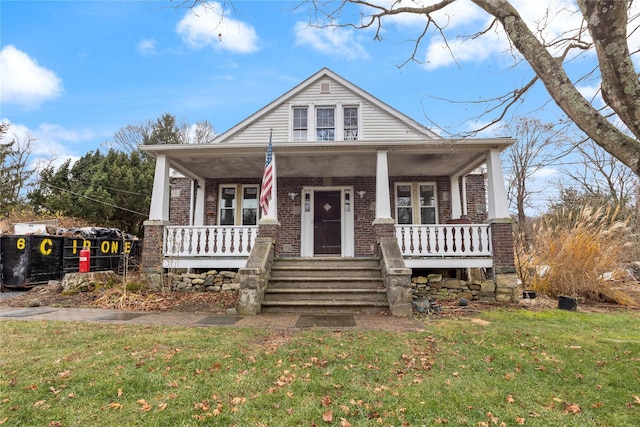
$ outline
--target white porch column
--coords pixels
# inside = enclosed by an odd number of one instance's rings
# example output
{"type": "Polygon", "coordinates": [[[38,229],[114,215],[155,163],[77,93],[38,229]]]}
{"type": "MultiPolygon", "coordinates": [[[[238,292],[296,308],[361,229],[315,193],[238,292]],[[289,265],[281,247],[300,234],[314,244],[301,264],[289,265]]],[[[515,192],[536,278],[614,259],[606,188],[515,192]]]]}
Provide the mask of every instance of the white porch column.
{"type": "Polygon", "coordinates": [[[487,168],[488,212],[488,219],[505,218],[509,218],[508,205],[501,162],[500,156],[500,152],[495,149],[488,151],[486,160],[487,168]]]}
{"type": "Polygon", "coordinates": [[[393,221],[391,216],[388,166],[387,151],[377,151],[376,176],[376,210],[374,223],[381,222],[389,222],[388,220],[393,221]]]}
{"type": "Polygon", "coordinates": [[[459,176],[453,176],[450,178],[451,194],[451,212],[450,219],[457,219],[461,218],[462,212],[460,191],[459,188],[459,176]]]}
{"type": "Polygon", "coordinates": [[[202,179],[192,179],[192,186],[196,187],[192,193],[193,198],[195,193],[195,205],[192,201],[191,206],[193,207],[193,211],[191,217],[192,225],[196,226],[200,226],[204,225],[205,208],[204,204],[205,200],[205,181],[202,179]]]}
{"type": "Polygon", "coordinates": [[[156,159],[156,164],[155,168],[154,181],[150,206],[149,220],[168,221],[169,219],[169,203],[170,199],[169,176],[169,164],[168,160],[164,154],[159,154],[156,159]]]}

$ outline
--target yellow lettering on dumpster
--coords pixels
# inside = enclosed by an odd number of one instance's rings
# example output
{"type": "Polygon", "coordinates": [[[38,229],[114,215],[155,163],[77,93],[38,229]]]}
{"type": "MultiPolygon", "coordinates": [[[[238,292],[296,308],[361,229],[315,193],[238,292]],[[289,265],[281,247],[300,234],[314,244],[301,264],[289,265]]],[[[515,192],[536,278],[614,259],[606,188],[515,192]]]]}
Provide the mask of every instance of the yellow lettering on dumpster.
{"type": "Polygon", "coordinates": [[[40,252],[44,255],[50,255],[52,251],[51,247],[53,243],[51,239],[43,239],[43,240],[40,245],[40,252]]]}
{"type": "Polygon", "coordinates": [[[125,241],[124,244],[124,253],[129,253],[131,250],[132,242],[130,241],[125,241]]]}
{"type": "Polygon", "coordinates": [[[24,250],[26,246],[26,239],[24,238],[18,238],[16,242],[16,248],[19,250],[24,250]]]}

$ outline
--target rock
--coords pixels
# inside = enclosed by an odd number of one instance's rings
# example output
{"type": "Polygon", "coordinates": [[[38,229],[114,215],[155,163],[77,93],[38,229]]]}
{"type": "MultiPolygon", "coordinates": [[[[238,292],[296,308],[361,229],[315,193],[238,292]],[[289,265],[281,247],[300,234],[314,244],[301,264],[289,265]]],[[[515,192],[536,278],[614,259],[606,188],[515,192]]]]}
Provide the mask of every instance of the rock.
{"type": "Polygon", "coordinates": [[[481,293],[495,292],[496,286],[495,287],[495,282],[492,280],[485,280],[480,283],[480,289],[479,289],[481,293]]]}
{"type": "Polygon", "coordinates": [[[449,289],[459,289],[461,288],[461,284],[460,280],[456,279],[446,279],[443,283],[443,287],[449,289]]]}
{"type": "Polygon", "coordinates": [[[430,274],[427,276],[428,282],[432,283],[435,282],[440,282],[444,279],[443,278],[442,274],[430,274]]]}
{"type": "Polygon", "coordinates": [[[239,283],[226,283],[222,285],[222,291],[226,291],[239,290],[240,288],[240,287],[239,283]]]}
{"type": "Polygon", "coordinates": [[[228,271],[223,271],[219,272],[219,274],[220,276],[233,279],[234,278],[238,275],[237,274],[236,272],[228,271]]]}
{"type": "Polygon", "coordinates": [[[238,313],[237,309],[235,308],[230,308],[226,309],[226,315],[233,316],[237,315],[238,313]]]}
{"type": "Polygon", "coordinates": [[[428,283],[429,279],[423,276],[417,276],[412,279],[412,282],[415,283],[420,284],[424,284],[428,283]]]}
{"type": "Polygon", "coordinates": [[[36,300],[33,300],[29,302],[27,306],[32,308],[35,307],[39,307],[41,305],[40,301],[36,300]]]}
{"type": "Polygon", "coordinates": [[[200,285],[204,284],[205,281],[203,279],[197,278],[198,279],[194,279],[191,281],[192,285],[200,285]]]}
{"type": "Polygon", "coordinates": [[[91,292],[97,289],[105,288],[109,288],[121,282],[120,278],[114,271],[99,271],[101,272],[78,273],[66,273],[61,284],[63,294],[72,295],[81,292],[91,292]]]}
{"type": "Polygon", "coordinates": [[[208,276],[214,276],[218,274],[218,271],[216,270],[210,270],[205,273],[208,276]]]}

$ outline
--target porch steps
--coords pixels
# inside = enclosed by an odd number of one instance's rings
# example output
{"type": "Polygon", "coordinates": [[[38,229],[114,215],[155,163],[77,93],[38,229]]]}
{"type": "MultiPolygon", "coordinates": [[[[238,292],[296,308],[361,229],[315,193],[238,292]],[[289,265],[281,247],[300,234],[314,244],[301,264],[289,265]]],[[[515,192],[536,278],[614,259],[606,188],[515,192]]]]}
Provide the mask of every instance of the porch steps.
{"type": "Polygon", "coordinates": [[[378,259],[374,258],[277,258],[272,265],[270,278],[262,305],[262,312],[289,312],[305,314],[336,314],[359,313],[376,313],[388,311],[389,307],[378,259]]]}

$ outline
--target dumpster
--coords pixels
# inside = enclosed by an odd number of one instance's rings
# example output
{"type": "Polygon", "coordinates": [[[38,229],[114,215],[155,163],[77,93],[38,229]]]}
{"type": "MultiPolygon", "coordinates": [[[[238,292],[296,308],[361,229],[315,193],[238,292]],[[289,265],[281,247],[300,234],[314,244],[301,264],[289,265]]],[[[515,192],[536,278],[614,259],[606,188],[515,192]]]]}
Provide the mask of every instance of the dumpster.
{"type": "Polygon", "coordinates": [[[59,280],[62,276],[63,237],[43,235],[2,235],[0,239],[1,266],[0,271],[0,283],[3,288],[28,288],[33,285],[46,283],[50,280],[59,280]]]}

